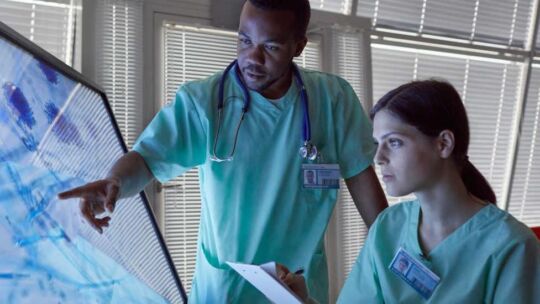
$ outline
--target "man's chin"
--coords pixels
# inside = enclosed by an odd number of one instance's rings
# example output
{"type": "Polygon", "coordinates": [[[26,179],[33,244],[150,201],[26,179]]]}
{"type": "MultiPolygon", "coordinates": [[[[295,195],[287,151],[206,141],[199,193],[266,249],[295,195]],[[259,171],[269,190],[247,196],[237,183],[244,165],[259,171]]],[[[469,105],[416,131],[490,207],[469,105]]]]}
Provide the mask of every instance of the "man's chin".
{"type": "Polygon", "coordinates": [[[246,86],[249,90],[252,90],[260,93],[261,92],[265,90],[265,89],[269,86],[263,83],[255,82],[248,82],[247,81],[246,86]]]}

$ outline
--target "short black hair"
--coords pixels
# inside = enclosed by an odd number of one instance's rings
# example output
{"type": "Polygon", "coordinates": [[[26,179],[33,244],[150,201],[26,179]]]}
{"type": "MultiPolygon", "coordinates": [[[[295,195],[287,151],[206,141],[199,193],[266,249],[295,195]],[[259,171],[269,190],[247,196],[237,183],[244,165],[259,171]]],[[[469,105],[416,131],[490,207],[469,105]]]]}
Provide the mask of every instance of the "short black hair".
{"type": "Polygon", "coordinates": [[[311,10],[309,0],[248,0],[251,4],[260,9],[267,10],[285,10],[293,12],[295,19],[295,24],[296,32],[297,36],[302,37],[306,36],[308,26],[311,14],[311,10]]]}

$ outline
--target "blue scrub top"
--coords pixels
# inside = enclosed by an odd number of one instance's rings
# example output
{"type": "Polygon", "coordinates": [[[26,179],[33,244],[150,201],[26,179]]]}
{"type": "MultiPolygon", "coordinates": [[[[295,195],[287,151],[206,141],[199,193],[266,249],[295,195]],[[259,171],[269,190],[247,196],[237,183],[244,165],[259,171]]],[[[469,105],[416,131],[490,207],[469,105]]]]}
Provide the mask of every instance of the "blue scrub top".
{"type": "MultiPolygon", "coordinates": [[[[173,102],[161,110],[142,134],[133,149],[142,155],[153,174],[161,182],[166,182],[195,166],[199,167],[202,204],[196,270],[190,301],[196,303],[265,303],[265,297],[226,265],[227,261],[257,264],[274,261],[284,264],[292,269],[303,268],[312,297],[323,303],[328,301],[327,269],[323,237],[337,198],[337,189],[303,189],[302,164],[308,162],[300,157],[299,149],[303,142],[302,133],[303,113],[299,89],[294,81],[284,96],[279,101],[272,101],[251,90],[251,105],[240,128],[237,147],[232,161],[220,163],[209,161],[217,128],[217,107],[218,89],[221,72],[204,80],[187,83],[179,89],[173,102]]],[[[350,84],[337,76],[300,69],[301,75],[307,90],[312,131],[312,141],[322,154],[322,163],[338,163],[343,179],[355,176],[371,165],[375,148],[372,138],[372,126],[350,84]]],[[[243,105],[243,94],[232,69],[225,84],[225,104],[221,131],[216,153],[224,158],[232,149],[235,128],[243,105]]]]}
{"type": "Polygon", "coordinates": [[[420,212],[420,205],[418,201],[396,204],[382,212],[372,226],[365,244],[340,294],[338,303],[524,303],[538,303],[540,296],[540,244],[530,229],[506,212],[499,209],[493,204],[487,205],[451,234],[431,251],[428,258],[423,258],[418,239],[418,228],[420,212]],[[399,247],[403,247],[406,251],[434,272],[441,280],[428,300],[423,299],[415,290],[402,280],[388,268],[399,247]]]}

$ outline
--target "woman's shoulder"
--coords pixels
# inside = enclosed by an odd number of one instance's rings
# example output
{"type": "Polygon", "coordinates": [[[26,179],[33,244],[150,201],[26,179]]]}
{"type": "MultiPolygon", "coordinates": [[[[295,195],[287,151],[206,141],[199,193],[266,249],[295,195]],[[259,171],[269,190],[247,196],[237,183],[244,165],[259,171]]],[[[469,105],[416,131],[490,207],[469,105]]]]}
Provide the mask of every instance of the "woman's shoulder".
{"type": "Polygon", "coordinates": [[[394,222],[407,219],[413,214],[417,212],[419,208],[419,204],[417,200],[409,200],[394,204],[390,206],[381,212],[377,218],[377,221],[381,222],[385,222],[390,221],[394,222]]]}
{"type": "Polygon", "coordinates": [[[494,205],[489,205],[487,214],[494,219],[488,223],[484,228],[487,233],[491,234],[499,240],[501,244],[506,246],[531,241],[537,241],[536,236],[529,227],[517,219],[511,214],[506,211],[500,209],[494,205]]]}

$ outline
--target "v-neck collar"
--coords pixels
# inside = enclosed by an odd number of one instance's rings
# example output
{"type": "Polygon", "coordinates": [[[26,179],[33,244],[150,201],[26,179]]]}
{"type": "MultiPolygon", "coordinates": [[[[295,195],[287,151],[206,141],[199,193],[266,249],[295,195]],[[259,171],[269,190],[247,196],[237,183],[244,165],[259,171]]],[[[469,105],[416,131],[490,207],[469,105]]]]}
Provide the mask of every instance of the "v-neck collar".
{"type": "MultiPolygon", "coordinates": [[[[431,258],[437,255],[439,251],[444,251],[444,248],[455,242],[454,240],[463,240],[469,237],[471,233],[494,221],[496,214],[499,210],[495,205],[490,203],[478,211],[465,222],[433,248],[430,252],[424,255],[420,245],[419,236],[419,223],[421,210],[420,203],[416,199],[412,210],[409,222],[409,228],[410,243],[413,247],[414,253],[418,254],[418,256],[426,256],[427,258],[431,258]]],[[[501,212],[498,216],[502,216],[501,212]]]]}
{"type": "Polygon", "coordinates": [[[276,100],[272,100],[268,99],[258,92],[253,90],[249,90],[251,97],[253,102],[262,107],[267,108],[277,109],[279,111],[283,111],[289,107],[290,105],[294,104],[298,96],[299,91],[293,79],[286,93],[280,98],[276,100]]]}

